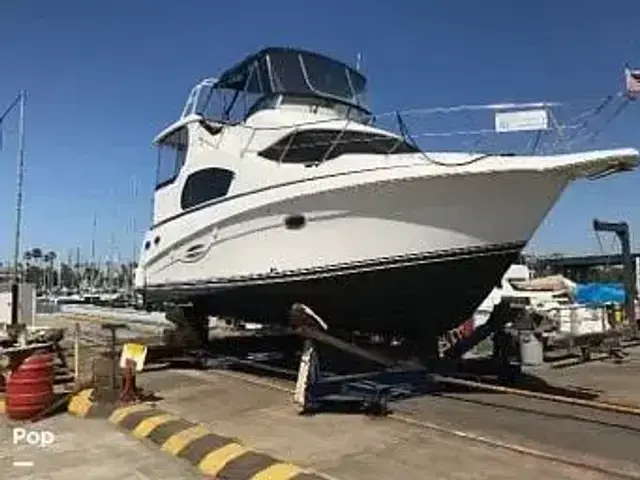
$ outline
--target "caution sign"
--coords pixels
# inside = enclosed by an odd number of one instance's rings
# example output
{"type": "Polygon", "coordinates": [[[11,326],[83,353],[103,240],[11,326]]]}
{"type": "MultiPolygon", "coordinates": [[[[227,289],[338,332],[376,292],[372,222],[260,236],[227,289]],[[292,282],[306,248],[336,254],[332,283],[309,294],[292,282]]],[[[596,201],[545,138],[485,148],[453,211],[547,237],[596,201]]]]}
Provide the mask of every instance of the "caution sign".
{"type": "Polygon", "coordinates": [[[136,367],[136,371],[141,372],[143,369],[147,354],[147,346],[142,344],[132,343],[125,343],[123,346],[120,362],[120,367],[124,369],[127,365],[128,360],[135,362],[136,367]]]}

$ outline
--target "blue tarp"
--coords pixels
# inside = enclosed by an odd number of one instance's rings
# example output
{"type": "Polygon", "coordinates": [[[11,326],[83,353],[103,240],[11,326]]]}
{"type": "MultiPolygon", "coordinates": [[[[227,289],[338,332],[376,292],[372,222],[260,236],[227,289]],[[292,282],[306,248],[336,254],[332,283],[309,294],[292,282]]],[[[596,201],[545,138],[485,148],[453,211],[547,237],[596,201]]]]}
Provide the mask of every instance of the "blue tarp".
{"type": "Polygon", "coordinates": [[[623,285],[619,283],[591,283],[587,284],[579,284],[576,286],[575,295],[576,302],[582,304],[599,304],[612,302],[613,303],[624,303],[625,298],[625,294],[623,285]]]}

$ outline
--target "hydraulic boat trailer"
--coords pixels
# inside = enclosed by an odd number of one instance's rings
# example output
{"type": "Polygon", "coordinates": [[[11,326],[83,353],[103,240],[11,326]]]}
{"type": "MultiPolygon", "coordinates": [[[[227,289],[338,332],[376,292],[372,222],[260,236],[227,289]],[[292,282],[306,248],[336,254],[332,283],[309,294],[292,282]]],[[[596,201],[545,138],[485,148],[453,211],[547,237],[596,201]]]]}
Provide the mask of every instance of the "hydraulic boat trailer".
{"type": "MultiPolygon", "coordinates": [[[[505,332],[505,325],[516,318],[523,318],[524,306],[516,303],[505,302],[495,308],[491,318],[470,337],[456,344],[448,354],[448,358],[440,359],[431,364],[411,361],[397,361],[331,335],[325,322],[307,306],[297,303],[290,309],[291,330],[305,339],[303,351],[299,366],[293,402],[299,407],[300,414],[310,413],[320,410],[329,404],[355,403],[366,412],[379,415],[388,413],[388,402],[394,398],[436,391],[441,384],[452,383],[448,380],[465,373],[465,367],[459,359],[463,354],[489,335],[494,333],[494,350],[492,358],[478,366],[486,373],[486,366],[504,380],[511,379],[520,372],[520,363],[514,360],[510,343],[512,336],[505,332]],[[322,376],[320,368],[320,359],[317,343],[322,343],[382,366],[381,370],[355,374],[322,376]]],[[[520,323],[520,329],[529,329],[528,325],[520,323]]]]}
{"type": "MultiPolygon", "coordinates": [[[[329,330],[327,323],[305,304],[294,304],[290,310],[289,326],[253,336],[224,337],[213,340],[208,348],[180,349],[176,346],[157,345],[149,346],[146,364],[159,362],[172,364],[172,360],[185,360],[201,368],[228,368],[237,365],[296,379],[293,400],[300,414],[331,410],[343,411],[356,407],[358,411],[376,415],[383,415],[389,412],[388,404],[391,400],[441,391],[444,385],[476,390],[509,390],[511,394],[544,397],[548,400],[548,395],[482,383],[476,379],[486,376],[497,377],[499,383],[509,384],[521,374],[522,364],[518,342],[536,331],[535,323],[526,302],[518,298],[505,297],[493,310],[487,322],[473,330],[470,335],[460,339],[438,358],[418,361],[398,360],[391,356],[340,338],[329,330]],[[332,347],[342,352],[380,366],[380,368],[368,367],[362,373],[334,374],[320,371],[320,344],[332,347]],[[264,359],[284,348],[295,354],[299,347],[289,341],[298,337],[305,339],[297,371],[268,364],[264,359]],[[464,354],[492,334],[494,355],[481,359],[462,359],[464,354]]],[[[559,397],[551,400],[566,402],[559,397]]]]}
{"type": "Polygon", "coordinates": [[[185,365],[200,368],[223,368],[235,365],[296,378],[294,403],[298,405],[300,413],[309,413],[323,409],[353,407],[375,414],[385,414],[390,399],[428,393],[438,390],[447,378],[489,375],[497,375],[502,382],[508,383],[520,374],[520,363],[514,344],[514,335],[506,330],[506,324],[514,324],[517,331],[533,331],[533,326],[524,313],[527,307],[520,300],[505,298],[493,311],[488,321],[474,330],[470,336],[461,339],[446,351],[443,358],[415,361],[397,360],[385,354],[343,339],[331,333],[327,324],[308,306],[297,303],[290,308],[289,327],[250,336],[224,337],[210,340],[208,346],[200,348],[187,348],[176,345],[149,345],[146,364],[185,365]],[[340,375],[320,371],[320,343],[381,367],[372,367],[363,372],[340,375]],[[294,337],[304,338],[304,345],[297,371],[270,365],[263,360],[253,360],[257,351],[259,357],[269,357],[294,337]],[[462,355],[490,335],[493,335],[493,356],[481,360],[461,359],[462,355]],[[271,352],[264,343],[271,344],[271,352]]]}
{"type": "MultiPolygon", "coordinates": [[[[445,352],[443,357],[430,362],[397,361],[331,335],[325,322],[307,306],[300,304],[294,305],[290,312],[292,332],[306,339],[299,366],[294,398],[301,414],[320,410],[329,403],[342,402],[357,402],[363,410],[376,415],[389,413],[388,402],[395,397],[403,397],[436,392],[446,385],[469,389],[506,392],[511,394],[563,403],[581,402],[588,407],[611,409],[596,402],[581,401],[565,397],[483,383],[476,379],[482,376],[497,376],[499,383],[510,384],[522,373],[522,361],[517,343],[536,333],[536,326],[526,301],[516,297],[505,297],[493,310],[487,322],[474,329],[470,335],[461,339],[445,352]],[[377,371],[347,375],[322,376],[317,343],[324,343],[345,352],[381,365],[382,369],[377,371]],[[478,362],[461,358],[466,352],[493,334],[493,355],[478,362]]],[[[619,337],[625,332],[613,331],[612,338],[619,347],[619,337]]]]}

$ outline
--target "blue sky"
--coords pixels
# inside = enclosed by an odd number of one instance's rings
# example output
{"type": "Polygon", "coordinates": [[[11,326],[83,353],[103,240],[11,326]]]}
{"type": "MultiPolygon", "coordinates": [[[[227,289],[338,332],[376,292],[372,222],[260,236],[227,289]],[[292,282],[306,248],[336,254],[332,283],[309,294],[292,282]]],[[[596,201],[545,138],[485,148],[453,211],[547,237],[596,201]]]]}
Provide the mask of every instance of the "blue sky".
{"type": "MultiPolygon", "coordinates": [[[[363,72],[370,78],[370,97],[374,111],[421,107],[502,101],[559,100],[603,97],[621,89],[624,62],[640,65],[640,34],[637,29],[640,7],[638,0],[583,1],[575,0],[539,0],[535,2],[452,0],[369,2],[352,0],[244,2],[137,0],[133,1],[27,0],[5,3],[0,11],[0,110],[10,103],[20,89],[28,90],[25,197],[23,247],[37,246],[58,251],[63,259],[78,246],[84,259],[89,257],[93,214],[97,214],[97,252],[101,257],[114,247],[128,257],[149,221],[156,156],[150,142],[155,134],[178,116],[190,87],[199,79],[214,75],[249,53],[267,45],[290,45],[316,50],[350,62],[361,51],[363,72]],[[134,217],[139,231],[134,235],[132,224],[134,217]]],[[[594,216],[609,220],[628,220],[636,248],[640,248],[640,172],[599,181],[574,184],[546,219],[528,250],[545,252],[599,252],[599,248],[590,224],[594,216]]],[[[16,115],[7,118],[0,160],[0,259],[10,258],[12,249],[15,188],[16,115]]],[[[640,146],[640,103],[615,122],[592,146],[640,146]]],[[[607,236],[604,249],[611,251],[611,240],[607,236]]]]}

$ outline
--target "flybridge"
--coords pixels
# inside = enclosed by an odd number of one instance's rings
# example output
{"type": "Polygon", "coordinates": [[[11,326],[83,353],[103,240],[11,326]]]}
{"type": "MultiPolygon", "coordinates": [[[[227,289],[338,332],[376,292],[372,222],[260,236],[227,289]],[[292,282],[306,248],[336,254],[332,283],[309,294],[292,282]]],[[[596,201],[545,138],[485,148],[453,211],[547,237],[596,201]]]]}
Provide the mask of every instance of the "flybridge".
{"type": "Polygon", "coordinates": [[[336,129],[336,119],[344,126],[337,126],[338,136],[327,140],[326,147],[333,149],[334,144],[355,141],[339,133],[357,123],[375,127],[398,136],[398,144],[406,143],[412,145],[415,151],[462,151],[490,155],[547,155],[572,152],[593,142],[630,103],[640,92],[640,70],[625,69],[625,90],[603,97],[567,102],[548,102],[469,104],[397,111],[374,115],[370,114],[366,100],[367,80],[359,71],[343,63],[325,56],[303,50],[286,48],[268,48],[249,56],[216,78],[204,79],[191,92],[179,120],[155,139],[162,139],[188,123],[199,121],[214,134],[227,125],[251,129],[244,152],[252,151],[252,142],[261,130],[282,130],[282,135],[307,128],[336,129]],[[308,114],[299,116],[296,124],[256,125],[246,121],[259,111],[284,109],[304,105],[308,114]]]}
{"type": "Polygon", "coordinates": [[[208,117],[207,112],[212,107],[211,102],[214,94],[230,93],[230,97],[222,100],[221,120],[226,120],[242,95],[255,97],[259,99],[280,96],[288,96],[311,99],[315,98],[333,102],[337,102],[368,113],[368,106],[366,102],[366,78],[356,70],[341,62],[322,55],[302,50],[285,48],[268,48],[248,57],[235,66],[221,74],[220,78],[208,78],[197,85],[190,94],[182,114],[183,118],[192,114],[201,114],[208,117]]]}
{"type": "Polygon", "coordinates": [[[234,67],[222,74],[216,85],[217,88],[265,95],[276,94],[307,96],[315,96],[339,101],[367,110],[364,96],[366,92],[366,78],[359,72],[343,63],[323,55],[298,49],[272,47],[251,55],[234,67]]]}

